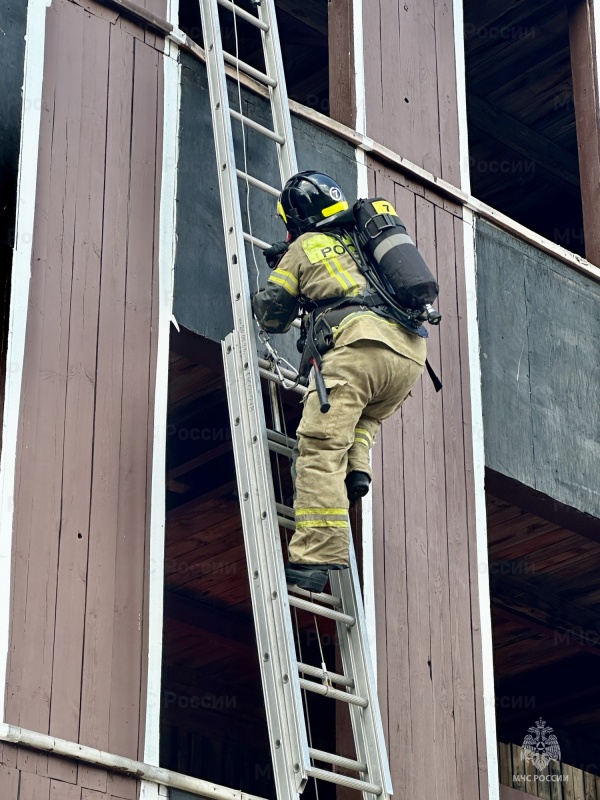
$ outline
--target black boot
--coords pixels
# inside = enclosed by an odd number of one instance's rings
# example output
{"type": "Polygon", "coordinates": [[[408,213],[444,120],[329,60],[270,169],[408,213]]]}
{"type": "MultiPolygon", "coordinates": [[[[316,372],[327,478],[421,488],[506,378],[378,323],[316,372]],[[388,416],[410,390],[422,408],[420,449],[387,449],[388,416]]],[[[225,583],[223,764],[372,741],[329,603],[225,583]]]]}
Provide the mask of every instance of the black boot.
{"type": "Polygon", "coordinates": [[[329,564],[312,564],[294,563],[290,562],[285,567],[286,582],[289,586],[296,586],[314,592],[322,592],[329,578],[328,573],[329,570],[346,569],[347,567],[343,565],[329,564]]]}
{"type": "Polygon", "coordinates": [[[359,499],[368,493],[371,480],[370,476],[366,473],[361,471],[351,471],[347,476],[345,480],[349,502],[353,504],[359,499]]]}

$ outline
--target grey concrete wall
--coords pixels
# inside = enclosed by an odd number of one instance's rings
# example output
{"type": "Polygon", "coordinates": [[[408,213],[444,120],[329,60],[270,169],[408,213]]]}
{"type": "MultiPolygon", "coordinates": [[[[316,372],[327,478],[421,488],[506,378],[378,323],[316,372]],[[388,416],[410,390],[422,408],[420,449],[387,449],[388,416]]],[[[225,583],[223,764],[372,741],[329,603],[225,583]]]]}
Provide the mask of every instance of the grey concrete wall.
{"type": "Polygon", "coordinates": [[[598,398],[600,394],[600,285],[549,256],[480,220],[477,225],[477,268],[486,466],[579,510],[600,517],[600,419],[598,398]]]}
{"type": "MultiPolygon", "coordinates": [[[[177,211],[177,246],[174,311],[177,320],[192,331],[219,341],[227,335],[232,325],[216,165],[205,67],[193,57],[182,54],[182,86],[177,211]]],[[[334,176],[342,184],[350,199],[356,199],[357,171],[353,147],[302,119],[294,117],[293,122],[299,169],[320,169],[334,176]]],[[[274,186],[279,185],[275,144],[247,128],[246,156],[249,173],[274,186]]],[[[277,219],[274,197],[252,188],[250,202],[252,232],[261,239],[273,241],[285,239],[285,228],[277,219]]],[[[242,101],[245,115],[271,127],[268,105],[264,99],[243,90],[242,101]]],[[[295,336],[277,337],[276,345],[281,352],[296,359],[295,336]]],[[[244,160],[240,124],[233,122],[239,168],[243,168],[244,160]]],[[[251,250],[247,247],[247,253],[251,291],[257,287],[256,267],[251,250]]],[[[261,285],[266,282],[268,271],[260,250],[255,250],[261,285]]],[[[239,108],[236,85],[230,85],[230,101],[233,108],[239,108]]],[[[246,226],[246,200],[243,192],[242,209],[246,226]]]]}

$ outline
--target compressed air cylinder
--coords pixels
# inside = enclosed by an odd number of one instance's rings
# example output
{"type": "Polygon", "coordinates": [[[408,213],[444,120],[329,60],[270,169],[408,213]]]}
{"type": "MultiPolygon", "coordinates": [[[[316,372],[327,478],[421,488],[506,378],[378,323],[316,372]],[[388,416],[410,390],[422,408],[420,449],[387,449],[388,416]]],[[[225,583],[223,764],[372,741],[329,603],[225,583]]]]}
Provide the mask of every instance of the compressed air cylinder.
{"type": "Polygon", "coordinates": [[[410,309],[420,309],[435,300],[438,295],[439,288],[429,268],[417,249],[406,228],[391,204],[382,197],[358,200],[353,209],[361,249],[373,267],[388,283],[393,289],[401,306],[410,309]]]}

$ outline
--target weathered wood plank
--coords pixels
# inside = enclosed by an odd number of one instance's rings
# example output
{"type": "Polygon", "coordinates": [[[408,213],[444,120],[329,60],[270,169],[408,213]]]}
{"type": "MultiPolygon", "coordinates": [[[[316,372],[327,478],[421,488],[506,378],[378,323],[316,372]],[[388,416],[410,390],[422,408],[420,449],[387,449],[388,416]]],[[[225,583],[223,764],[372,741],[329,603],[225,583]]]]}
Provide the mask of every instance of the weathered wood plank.
{"type": "Polygon", "coordinates": [[[82,684],[80,741],[91,746],[108,749],[109,714],[111,690],[111,670],[106,668],[113,654],[113,633],[119,473],[120,427],[123,373],[123,344],[127,239],[128,176],[130,155],[130,142],[133,62],[133,39],[116,25],[111,30],[108,75],[108,96],[106,177],[98,339],[96,399],[89,554],[82,684]]]}
{"type": "MultiPolygon", "coordinates": [[[[422,790],[426,796],[435,796],[435,776],[424,760],[419,755],[429,746],[434,725],[432,682],[431,639],[429,612],[429,600],[431,589],[429,582],[427,529],[426,524],[425,453],[423,410],[423,384],[421,379],[415,386],[402,407],[403,439],[403,483],[406,538],[406,580],[408,603],[408,648],[412,738],[411,781],[422,790]]],[[[404,219],[408,230],[412,231],[417,246],[435,233],[427,223],[431,221],[424,218],[422,206],[417,206],[415,201],[414,219],[404,219]]]]}
{"type": "MultiPolygon", "coordinates": [[[[27,606],[24,628],[17,634],[23,657],[19,725],[46,733],[49,727],[53,651],[55,645],[56,567],[60,525],[66,384],[69,330],[69,302],[72,284],[73,235],[75,219],[75,188],[77,180],[77,157],[80,135],[81,83],[80,70],[82,41],[78,42],[68,53],[62,48],[60,32],[49,41],[57,48],[53,56],[57,71],[56,87],[51,101],[54,105],[52,152],[50,166],[51,200],[43,212],[48,214],[49,237],[46,263],[37,260],[38,255],[34,252],[28,321],[27,341],[40,338],[40,361],[29,376],[31,383],[23,387],[24,396],[30,392],[36,399],[37,408],[27,420],[37,419],[32,441],[22,440],[28,454],[22,462],[17,501],[17,537],[22,524],[30,528],[30,545],[28,549],[27,606]],[[23,502],[31,509],[28,521],[20,521],[18,507],[23,502]],[[37,285],[42,293],[36,299],[37,285]]],[[[78,9],[68,3],[57,8],[59,30],[70,24],[75,32],[81,31],[78,9]]],[[[30,772],[46,772],[47,757],[23,750],[19,754],[19,765],[30,772]]],[[[26,340],[26,362],[30,356],[26,340]]]]}
{"type": "Polygon", "coordinates": [[[460,186],[460,165],[456,74],[453,5],[449,0],[440,0],[434,3],[435,23],[435,43],[437,62],[437,84],[439,119],[440,157],[440,173],[442,178],[455,186],[460,186]]]}
{"type": "MultiPolygon", "coordinates": [[[[401,11],[408,6],[404,19],[413,15],[411,28],[409,34],[411,41],[410,50],[404,50],[407,56],[412,55],[417,58],[416,84],[413,88],[413,97],[408,96],[411,103],[417,103],[417,126],[412,133],[412,159],[434,175],[441,175],[441,136],[447,133],[440,128],[439,109],[439,92],[436,49],[441,46],[442,32],[437,33],[435,27],[435,0],[421,0],[417,3],[401,5],[401,11]]],[[[454,39],[453,34],[447,43],[448,48],[454,49],[454,39]]],[[[454,57],[450,51],[449,55],[454,62],[454,57]]],[[[451,64],[444,64],[447,69],[451,64]]],[[[401,15],[400,20],[402,26],[403,20],[401,15]]],[[[453,96],[453,104],[457,101],[453,96]]]]}
{"type": "MultiPolygon", "coordinates": [[[[473,528],[469,529],[469,514],[467,504],[467,487],[472,492],[472,472],[468,481],[465,469],[464,404],[468,402],[468,371],[466,353],[461,350],[460,322],[458,313],[459,293],[457,285],[458,275],[464,273],[463,261],[446,255],[440,263],[439,282],[442,286],[438,306],[443,318],[444,329],[441,338],[441,361],[444,372],[443,406],[449,574],[453,669],[455,688],[456,764],[459,795],[464,798],[478,798],[485,795],[476,778],[478,774],[478,760],[484,759],[485,747],[478,750],[475,705],[475,697],[473,628],[477,628],[471,603],[470,547],[475,535],[473,528]]],[[[476,555],[472,554],[473,564],[477,563],[476,555]]]]}
{"type": "Polygon", "coordinates": [[[21,773],[19,800],[50,800],[50,786],[51,782],[48,778],[26,772],[21,773]]]}
{"type": "Polygon", "coordinates": [[[80,800],[82,791],[81,787],[77,785],[71,785],[58,780],[50,780],[50,800],[80,800]]]}
{"type": "MultiPolygon", "coordinates": [[[[430,601],[431,662],[435,740],[434,771],[438,795],[458,796],[455,756],[454,695],[450,614],[450,598],[446,525],[446,483],[444,454],[443,393],[436,393],[431,380],[425,373],[422,380],[426,489],[426,513],[430,601]]],[[[441,260],[454,252],[454,228],[452,215],[441,211],[424,199],[416,198],[419,250],[438,280],[443,269],[441,260]],[[438,254],[448,254],[439,258],[438,254]]],[[[428,343],[428,360],[444,382],[444,366],[441,362],[440,328],[431,328],[428,343]]]]}
{"type": "Polygon", "coordinates": [[[381,28],[382,10],[378,1],[362,5],[363,17],[363,49],[365,80],[366,129],[367,135],[380,142],[384,140],[383,115],[383,94],[381,65],[378,58],[373,58],[370,54],[380,53],[382,49],[381,36],[381,28]]]}
{"type": "Polygon", "coordinates": [[[0,764],[0,796],[5,800],[18,800],[19,782],[19,771],[14,768],[10,768],[0,764]]]}
{"type": "MultiPolygon", "coordinates": [[[[54,649],[50,730],[53,735],[76,742],[79,734],[82,660],[87,572],[96,372],[96,361],[102,231],[102,215],[106,134],[105,120],[107,97],[106,77],[109,45],[109,25],[98,17],[89,16],[83,25],[82,60],[77,71],[81,76],[82,101],[79,150],[70,156],[79,165],[75,190],[77,201],[74,237],[73,266],[73,286],[70,299],[68,361],[63,466],[63,483],[55,626],[57,645],[54,649]]],[[[77,17],[85,17],[83,10],[77,9],[77,17]]],[[[72,765],[65,763],[65,770],[73,770],[72,765]]]]}
{"type": "Polygon", "coordinates": [[[597,776],[587,772],[584,772],[584,800],[597,800],[597,795],[596,786],[597,776]]]}
{"type": "Polygon", "coordinates": [[[356,119],[355,75],[353,32],[353,6],[345,0],[332,0],[328,5],[328,18],[325,23],[328,34],[329,64],[329,115],[334,119],[350,127],[355,129],[356,119]]]}
{"type": "MultiPolygon", "coordinates": [[[[399,0],[378,0],[381,18],[380,41],[377,60],[373,51],[365,53],[366,59],[376,62],[376,68],[381,72],[382,112],[382,138],[377,140],[396,150],[403,145],[410,124],[407,112],[412,112],[412,108],[405,107],[403,82],[401,76],[405,68],[410,70],[413,68],[410,62],[401,63],[403,68],[399,75],[398,62],[401,57],[401,16],[399,0]]],[[[366,87],[367,97],[371,89],[367,82],[366,87]]]]}
{"type": "MultiPolygon", "coordinates": [[[[33,232],[32,277],[30,288],[29,307],[37,311],[34,317],[29,317],[23,376],[17,450],[16,485],[29,493],[27,502],[21,502],[20,493],[15,494],[13,561],[11,593],[11,629],[20,632],[19,638],[11,637],[8,655],[6,697],[6,721],[18,725],[22,698],[22,677],[24,654],[23,639],[27,609],[30,541],[32,526],[33,505],[30,501],[34,487],[28,476],[29,464],[26,457],[32,450],[37,433],[38,421],[38,392],[36,382],[42,372],[43,321],[41,312],[44,302],[46,280],[50,281],[46,267],[50,244],[48,240],[49,216],[47,212],[51,192],[58,191],[56,180],[52,181],[51,165],[53,153],[53,130],[55,114],[55,96],[57,76],[57,42],[59,27],[58,11],[53,8],[47,11],[46,24],[46,44],[44,56],[44,82],[42,90],[40,132],[36,197],[36,225],[33,232]]],[[[5,745],[4,758],[7,765],[17,767],[18,748],[5,745]]],[[[64,147],[64,142],[57,142],[56,146],[64,147]]]]}
{"type": "Polygon", "coordinates": [[[109,740],[109,750],[134,758],[137,756],[141,676],[142,636],[140,618],[143,609],[144,585],[143,569],[147,527],[146,510],[146,466],[148,454],[148,408],[149,378],[152,294],[153,238],[146,233],[153,228],[154,204],[158,53],[136,40],[134,52],[134,71],[132,149],[129,200],[129,230],[124,341],[123,396],[119,474],[118,526],[114,634],[109,740]]]}
{"type": "Polygon", "coordinates": [[[512,786],[512,757],[510,744],[500,742],[498,743],[499,765],[499,777],[500,783],[506,786],[512,786]]]}

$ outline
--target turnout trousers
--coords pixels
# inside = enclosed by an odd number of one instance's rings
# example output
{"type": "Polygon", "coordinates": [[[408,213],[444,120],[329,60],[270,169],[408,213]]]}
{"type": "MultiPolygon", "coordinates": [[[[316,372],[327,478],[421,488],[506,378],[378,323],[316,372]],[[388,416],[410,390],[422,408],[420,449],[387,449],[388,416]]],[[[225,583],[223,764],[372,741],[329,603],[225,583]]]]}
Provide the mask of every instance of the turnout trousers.
{"type": "Polygon", "coordinates": [[[296,530],[289,544],[289,561],[296,563],[349,565],[349,506],[345,483],[347,472],[358,470],[371,475],[370,450],[381,423],[398,409],[425,368],[380,342],[369,339],[361,339],[330,350],[323,358],[322,371],[331,404],[330,412],[321,414],[314,380],[310,385],[304,403],[303,415],[297,432],[298,454],[295,466],[295,508],[296,530]]]}

